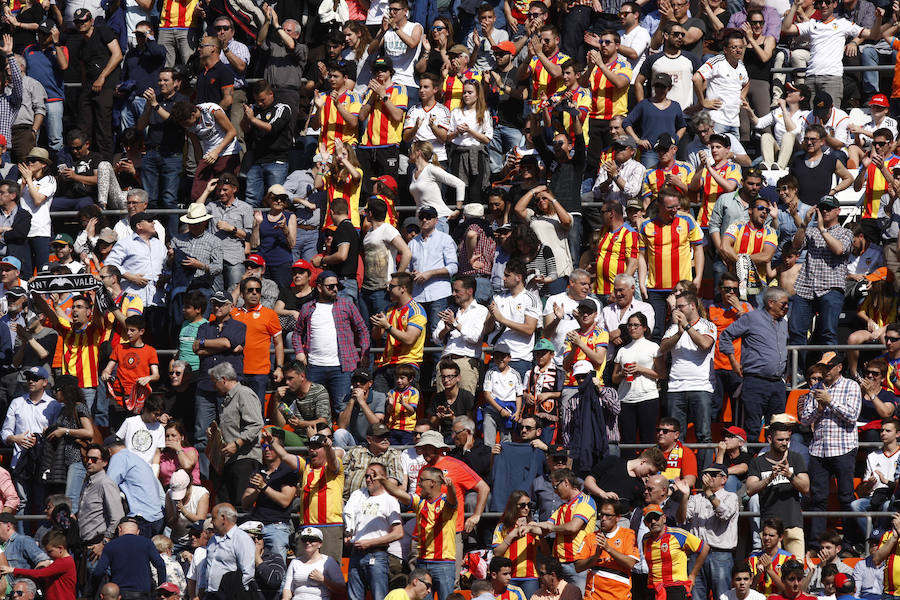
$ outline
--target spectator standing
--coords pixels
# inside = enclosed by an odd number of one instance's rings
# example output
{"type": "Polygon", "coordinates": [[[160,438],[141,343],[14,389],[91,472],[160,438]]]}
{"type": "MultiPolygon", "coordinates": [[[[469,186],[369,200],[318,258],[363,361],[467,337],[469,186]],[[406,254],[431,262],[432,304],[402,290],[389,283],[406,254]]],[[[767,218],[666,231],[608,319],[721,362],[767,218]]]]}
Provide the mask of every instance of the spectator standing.
{"type": "MultiPolygon", "coordinates": [[[[275,93],[276,101],[291,107],[300,105],[300,92],[303,69],[306,65],[309,51],[306,45],[300,42],[301,32],[300,22],[292,18],[286,18],[282,22],[274,7],[270,5],[266,13],[266,19],[260,28],[256,41],[258,46],[269,54],[266,62],[264,80],[270,83],[275,93]]],[[[292,110],[291,119],[288,129],[291,134],[296,133],[298,117],[292,110]]]]}
{"type": "Polygon", "coordinates": [[[474,396],[479,381],[483,331],[484,325],[488,317],[488,309],[475,301],[476,281],[472,275],[462,275],[454,278],[451,285],[455,306],[446,308],[438,313],[439,320],[436,324],[432,338],[438,344],[443,346],[439,376],[436,382],[436,391],[440,392],[448,387],[444,377],[444,363],[449,360],[456,365],[458,388],[474,396]]]}
{"type": "Polygon", "coordinates": [[[131,231],[129,237],[122,237],[113,247],[103,264],[119,268],[125,283],[123,290],[141,299],[144,307],[155,306],[157,282],[165,261],[166,251],[164,240],[157,237],[154,222],[148,213],[140,212],[130,217],[129,222],[131,231]]]}
{"type": "MultiPolygon", "coordinates": [[[[250,51],[246,45],[235,39],[235,33],[234,22],[228,16],[222,16],[217,18],[213,24],[213,28],[220,44],[219,60],[230,72],[234,80],[233,101],[230,105],[230,119],[233,126],[239,130],[240,121],[243,114],[242,110],[244,105],[248,104],[248,97],[246,91],[246,74],[250,65],[251,59],[250,51]]],[[[243,137],[239,132],[239,137],[243,142],[243,137]]]]}
{"type": "Polygon", "coordinates": [[[290,506],[297,493],[298,476],[295,470],[283,461],[270,444],[261,444],[261,453],[264,468],[250,476],[249,485],[242,494],[241,505],[244,510],[250,510],[249,519],[260,522],[262,526],[260,532],[267,548],[280,556],[283,562],[286,558],[290,542],[291,523],[290,506]]]}
{"type": "Polygon", "coordinates": [[[769,287],[763,297],[764,310],[745,312],[723,330],[719,338],[719,351],[728,358],[732,370],[742,381],[741,403],[744,415],[744,423],[749,439],[757,440],[764,420],[769,424],[773,415],[784,413],[786,399],[783,378],[787,361],[788,325],[786,316],[789,304],[788,294],[781,287],[769,287]],[[734,344],[740,337],[740,347],[734,344]]]}
{"type": "Polygon", "coordinates": [[[84,41],[79,54],[83,69],[82,87],[79,97],[79,121],[86,132],[90,132],[91,140],[99,150],[103,159],[108,160],[112,158],[113,141],[112,120],[113,98],[115,89],[119,82],[123,55],[115,33],[103,21],[95,22],[90,10],[83,7],[75,11],[73,21],[78,32],[84,41]]]}
{"type": "Polygon", "coordinates": [[[692,75],[702,64],[697,55],[684,48],[687,36],[687,29],[677,22],[660,24],[659,30],[662,43],[651,44],[651,48],[662,46],[662,51],[655,54],[650,53],[642,65],[634,83],[635,97],[638,103],[646,97],[646,87],[648,82],[655,84],[657,74],[669,75],[666,97],[683,108],[694,104],[694,92],[692,86],[692,75]]]}
{"type": "MultiPolygon", "coordinates": [[[[851,505],[854,511],[885,510],[889,509],[887,501],[890,496],[892,477],[891,473],[896,473],[898,460],[898,428],[900,424],[895,418],[891,417],[881,421],[880,433],[881,449],[873,451],[866,456],[866,469],[862,480],[856,489],[858,499],[854,500],[851,505]]],[[[868,518],[858,519],[859,529],[865,532],[868,528],[868,518]]]]}
{"type": "MultiPolygon", "coordinates": [[[[381,26],[369,46],[368,50],[370,55],[375,55],[379,49],[391,65],[391,77],[396,85],[406,88],[405,92],[408,96],[408,103],[415,104],[418,100],[418,84],[412,74],[421,49],[424,32],[421,22],[428,22],[427,18],[422,19],[410,20],[409,3],[405,0],[392,0],[388,3],[387,11],[381,21],[381,26]]],[[[377,80],[378,58],[372,65],[373,80],[377,80]]],[[[399,121],[402,127],[402,114],[399,121]]],[[[421,9],[417,4],[415,10],[421,9]]]]}
{"type": "Polygon", "coordinates": [[[12,124],[11,154],[12,162],[18,164],[29,153],[36,144],[47,113],[46,107],[47,94],[41,83],[26,74],[26,63],[24,57],[15,54],[15,60],[22,75],[23,96],[19,110],[12,124]]]}
{"type": "Polygon", "coordinates": [[[221,363],[209,370],[209,376],[220,399],[219,422],[223,446],[220,450],[225,460],[224,466],[220,479],[217,497],[240,500],[249,483],[252,473],[259,470],[262,456],[258,442],[260,432],[264,423],[261,410],[261,402],[252,389],[239,383],[236,371],[230,363],[221,363]]]}
{"type": "MultiPolygon", "coordinates": [[[[384,174],[397,178],[399,163],[399,145],[402,140],[402,131],[405,113],[410,100],[407,94],[407,86],[391,81],[395,73],[393,63],[390,57],[383,57],[375,60],[372,65],[373,76],[369,83],[369,91],[362,96],[358,117],[362,124],[362,134],[357,152],[363,172],[363,187],[366,192],[371,191],[369,177],[384,174]]],[[[397,10],[405,0],[397,0],[393,14],[405,13],[405,9],[397,10]]]]}
{"type": "Polygon", "coordinates": [[[699,598],[706,598],[711,590],[714,598],[721,598],[728,589],[734,560],[733,550],[738,544],[738,515],[740,504],[737,494],[725,490],[724,486],[728,476],[727,469],[722,465],[713,464],[702,471],[702,489],[693,495],[683,481],[676,484],[682,494],[678,521],[686,524],[691,533],[700,538],[709,548],[706,560],[697,575],[692,591],[699,598]]]}
{"type": "Polygon", "coordinates": [[[554,364],[561,367],[565,356],[566,342],[567,335],[581,326],[576,318],[575,311],[583,301],[592,302],[599,311],[600,304],[593,298],[589,297],[591,286],[590,276],[587,271],[580,269],[571,272],[566,290],[550,296],[547,300],[543,310],[543,321],[542,336],[552,342],[554,347],[554,364]]]}
{"type": "Polygon", "coordinates": [[[800,494],[807,494],[810,489],[810,478],[800,455],[788,449],[791,437],[790,427],[782,423],[772,423],[767,429],[766,434],[769,445],[768,452],[751,460],[746,482],[748,496],[760,495],[760,519],[777,518],[783,520],[785,537],[784,545],[787,550],[796,556],[801,556],[804,552],[803,518],[801,513],[800,494]]]}
{"type": "Polygon", "coordinates": [[[166,49],[166,68],[174,67],[178,58],[182,65],[187,65],[197,43],[191,34],[191,30],[195,24],[195,19],[202,14],[198,3],[175,0],[164,0],[161,5],[159,19],[159,44],[166,49]]]}
{"type": "Polygon", "coordinates": [[[46,93],[46,124],[47,146],[54,155],[62,149],[63,139],[63,113],[64,105],[63,72],[67,70],[70,62],[68,48],[60,42],[60,32],[57,26],[51,23],[38,25],[38,43],[26,46],[22,51],[26,64],[27,71],[42,85],[46,93]]]}
{"type": "Polygon", "coordinates": [[[428,334],[433,334],[441,319],[440,313],[448,308],[451,291],[450,279],[457,273],[458,268],[456,247],[449,234],[437,229],[438,215],[434,208],[426,205],[419,209],[420,232],[409,244],[412,259],[408,267],[413,278],[413,298],[425,311],[428,323],[428,334]]]}
{"type": "Polygon", "coordinates": [[[615,116],[626,116],[628,106],[628,91],[631,83],[632,71],[628,62],[619,57],[621,37],[617,32],[605,31],[599,35],[600,49],[587,52],[588,67],[593,66],[589,73],[582,78],[591,93],[588,120],[588,134],[593,142],[589,151],[589,169],[600,163],[600,149],[608,147],[613,141],[610,131],[610,120],[615,116]]]}
{"type": "Polygon", "coordinates": [[[92,572],[95,579],[99,579],[106,574],[108,569],[110,582],[118,585],[124,596],[134,598],[147,598],[154,589],[166,580],[166,566],[158,551],[149,538],[142,535],[137,520],[128,516],[118,524],[118,536],[105,545],[98,561],[92,572]],[[156,569],[156,578],[151,577],[150,569],[151,565],[156,569]]]}
{"type": "Polygon", "coordinates": [[[666,321],[666,299],[678,280],[687,279],[699,284],[702,277],[704,262],[704,252],[698,246],[703,242],[703,233],[691,216],[680,213],[682,192],[671,186],[664,186],[656,197],[659,211],[655,219],[645,221],[641,227],[639,243],[644,262],[639,264],[639,281],[642,287],[641,296],[647,299],[654,311],[653,339],[661,339],[666,321]]]}
{"type": "Polygon", "coordinates": [[[706,61],[692,77],[697,98],[704,108],[711,109],[710,115],[715,125],[715,131],[720,134],[729,133],[739,134],[741,100],[746,97],[749,90],[750,80],[743,62],[746,46],[744,31],[728,31],[722,41],[724,48],[723,53],[706,61]]]}
{"type": "Polygon", "coordinates": [[[336,228],[331,246],[331,254],[313,257],[311,261],[312,266],[321,269],[330,269],[333,265],[337,265],[335,272],[338,278],[338,288],[339,294],[355,303],[358,301],[358,287],[357,274],[359,263],[359,255],[361,243],[359,235],[350,217],[350,207],[346,198],[336,198],[331,203],[331,215],[336,228]]]}
{"type": "Polygon", "coordinates": [[[835,152],[824,153],[823,149],[828,137],[827,128],[817,123],[806,126],[802,139],[804,153],[795,155],[789,165],[790,174],[796,177],[798,184],[797,190],[800,201],[811,209],[806,214],[814,212],[811,208],[815,207],[824,196],[835,194],[849,187],[854,182],[839,154],[835,152]],[[832,186],[834,173],[841,180],[836,186],[832,186]]]}
{"type": "MultiPolygon", "coordinates": [[[[859,384],[852,380],[842,377],[843,357],[839,355],[829,361],[820,386],[815,386],[805,398],[801,399],[800,422],[811,427],[813,432],[813,440],[810,446],[809,473],[810,483],[810,508],[816,510],[824,510],[827,503],[828,492],[827,488],[833,476],[837,481],[838,497],[842,510],[851,510],[851,503],[854,499],[852,466],[855,462],[858,446],[856,423],[861,407],[861,394],[859,384]]],[[[812,519],[810,533],[814,538],[825,529],[825,522],[821,519],[812,519]]]]}
{"type": "Polygon", "coordinates": [[[17,182],[21,190],[20,207],[32,215],[31,224],[28,236],[29,256],[28,262],[33,267],[43,266],[49,259],[49,246],[52,230],[50,212],[57,186],[57,181],[50,171],[50,156],[45,148],[33,148],[26,158],[23,167],[19,169],[21,178],[17,182]]]}
{"type": "Polygon", "coordinates": [[[599,531],[590,533],[588,538],[591,549],[589,558],[576,561],[576,570],[583,567],[589,569],[585,595],[590,598],[609,598],[618,597],[622,594],[629,595],[631,591],[631,570],[639,560],[635,532],[628,528],[619,525],[619,505],[614,499],[605,499],[598,503],[599,531]]]}
{"type": "Polygon", "coordinates": [[[364,486],[353,491],[344,507],[344,520],[346,524],[346,533],[352,545],[348,578],[348,591],[351,600],[365,600],[365,589],[371,590],[373,597],[383,597],[387,595],[389,580],[389,557],[399,555],[399,540],[403,535],[399,501],[389,494],[381,482],[388,477],[385,465],[372,461],[364,470],[364,486]]]}
{"type": "MultiPolygon", "coordinates": [[[[205,205],[193,203],[188,206],[188,211],[176,221],[186,225],[186,232],[173,234],[169,245],[173,255],[172,263],[165,269],[173,280],[177,279],[183,281],[187,290],[203,291],[205,296],[212,291],[216,278],[222,275],[222,242],[210,230],[209,222],[214,218],[207,210],[205,205]]],[[[177,295],[173,288],[172,297],[176,301],[177,295]]]]}
{"type": "Polygon", "coordinates": [[[209,465],[204,452],[207,446],[207,428],[218,417],[218,394],[212,380],[201,375],[219,364],[228,363],[232,365],[235,372],[243,372],[243,352],[246,334],[246,326],[231,317],[233,306],[231,297],[222,292],[216,292],[209,298],[216,321],[201,324],[192,345],[194,351],[200,358],[200,365],[195,402],[195,429],[193,437],[197,450],[201,452],[201,472],[207,476],[209,465]]]}
{"type": "Polygon", "coordinates": [[[643,509],[643,518],[650,532],[642,539],[643,553],[649,569],[649,587],[662,586],[665,590],[667,598],[685,600],[687,589],[686,585],[696,581],[698,575],[702,569],[710,549],[710,545],[694,535],[682,529],[670,528],[666,525],[668,519],[658,504],[650,504],[643,509]],[[687,571],[689,553],[697,555],[690,572],[687,571]]]}
{"type": "Polygon", "coordinates": [[[287,153],[293,144],[293,136],[291,126],[293,119],[291,106],[282,102],[277,102],[272,84],[264,79],[253,84],[252,90],[254,103],[242,105],[243,116],[240,122],[240,127],[247,139],[247,150],[253,158],[252,166],[246,171],[247,183],[246,202],[256,209],[261,206],[264,191],[277,184],[283,184],[288,175],[287,153]]]}
{"type": "Polygon", "coordinates": [[[713,385],[713,352],[717,334],[716,326],[700,315],[700,301],[694,293],[686,292],[678,296],[672,315],[673,324],[669,327],[660,344],[659,354],[671,353],[672,365],[670,369],[667,393],[669,408],[668,413],[682,423],[681,436],[686,439],[688,419],[694,423],[697,440],[706,443],[712,442],[711,432],[713,385]]]}
{"type": "Polygon", "coordinates": [[[537,326],[537,320],[540,313],[540,303],[533,293],[525,289],[525,266],[521,259],[515,258],[507,263],[504,272],[504,286],[507,290],[500,295],[495,295],[488,309],[490,314],[485,326],[485,331],[489,332],[496,329],[496,333],[491,342],[495,345],[504,342],[510,353],[510,366],[517,371],[520,377],[524,377],[530,368],[534,341],[534,332],[537,326]]]}
{"type": "MultiPolygon", "coordinates": [[[[809,252],[794,286],[796,294],[791,298],[793,304],[788,324],[789,328],[788,344],[799,345],[808,343],[808,334],[814,313],[819,315],[818,334],[811,339],[826,344],[837,344],[837,322],[844,297],[842,291],[846,281],[848,259],[852,243],[852,232],[838,224],[840,208],[839,200],[829,195],[820,200],[814,210],[810,210],[793,238],[793,247],[799,251],[805,248],[809,252]],[[809,228],[810,221],[815,217],[815,228],[809,228]]],[[[815,133],[814,128],[807,133],[815,133]]]]}
{"type": "Polygon", "coordinates": [[[118,485],[128,504],[127,516],[133,518],[143,536],[149,538],[162,532],[164,527],[164,506],[165,494],[155,471],[145,459],[126,448],[124,441],[111,434],[104,441],[104,446],[109,450],[110,458],[107,474],[114,483],[118,485]]]}
{"type": "MultiPolygon", "coordinates": [[[[28,244],[28,237],[31,227],[32,214],[20,205],[20,186],[16,181],[2,180],[0,184],[0,224],[0,254],[6,257],[21,257],[21,269],[16,270],[28,273],[34,272],[31,262],[31,255],[28,244]]],[[[8,292],[10,288],[4,284],[4,291],[8,292]]]]}
{"type": "Polygon", "coordinates": [[[815,93],[826,92],[833,98],[836,106],[841,107],[844,89],[843,82],[843,55],[846,38],[857,38],[849,42],[858,46],[856,39],[863,40],[867,39],[876,40],[881,37],[882,14],[876,11],[875,21],[871,29],[866,29],[842,17],[834,17],[839,0],[829,0],[816,7],[819,17],[795,22],[795,18],[802,4],[799,0],[795,0],[782,21],[781,31],[782,35],[800,35],[809,37],[811,46],[805,81],[815,93]]]}
{"type": "Polygon", "coordinates": [[[80,539],[89,557],[88,565],[92,565],[100,557],[104,544],[112,539],[117,525],[124,515],[119,488],[108,476],[105,469],[108,467],[110,456],[108,449],[98,444],[91,444],[85,452],[85,467],[87,474],[81,494],[78,507],[80,539]]]}
{"type": "MultiPolygon", "coordinates": [[[[632,198],[639,196],[646,171],[642,164],[634,159],[637,148],[637,142],[630,136],[621,136],[614,139],[612,145],[612,156],[599,164],[599,168],[591,194],[592,198],[603,197],[612,204],[601,209],[601,217],[603,221],[603,226],[618,231],[618,228],[614,228],[606,222],[616,218],[603,210],[617,206],[624,212],[624,205],[632,198]]],[[[624,220],[624,214],[618,216],[624,220]]]]}
{"type": "Polygon", "coordinates": [[[213,178],[224,176],[227,173],[236,174],[239,166],[239,145],[236,139],[236,130],[229,120],[223,107],[213,102],[206,102],[195,105],[180,101],[174,103],[169,113],[169,118],[186,130],[197,162],[191,189],[191,198],[198,201],[213,178]]]}
{"type": "MultiPolygon", "coordinates": [[[[655,383],[661,376],[664,371],[663,357],[659,355],[659,346],[646,338],[651,331],[644,313],[636,312],[626,318],[625,326],[627,337],[620,336],[621,346],[615,356],[615,364],[611,377],[611,381],[618,384],[618,392],[622,410],[617,418],[622,443],[636,443],[639,435],[641,442],[649,443],[656,439],[653,420],[659,413],[659,392],[655,383]]],[[[616,332],[621,333],[617,327],[616,332]]]]}
{"type": "Polygon", "coordinates": [[[133,38],[123,60],[123,79],[135,81],[128,97],[124,99],[124,105],[121,111],[120,125],[122,130],[135,126],[146,104],[146,99],[143,95],[144,91],[151,88],[158,79],[159,73],[165,64],[166,50],[153,39],[153,29],[149,21],[139,21],[133,31],[133,38]]]}
{"type": "Polygon", "coordinates": [[[244,302],[242,307],[233,308],[232,317],[246,326],[244,349],[245,356],[243,374],[243,379],[248,387],[256,394],[262,405],[265,400],[265,394],[270,375],[275,383],[283,381],[284,352],[281,325],[275,310],[261,305],[262,281],[256,277],[249,277],[241,281],[240,287],[244,302]],[[273,370],[270,346],[274,346],[274,354],[275,366],[273,370]]]}
{"type": "Polygon", "coordinates": [[[317,278],[317,301],[305,303],[301,308],[292,342],[297,360],[307,365],[307,372],[311,381],[325,385],[329,392],[335,414],[339,414],[344,408],[341,400],[350,387],[351,375],[368,354],[370,340],[367,328],[355,304],[347,298],[339,295],[340,281],[332,271],[322,271],[317,278]]]}
{"type": "Polygon", "coordinates": [[[203,193],[195,200],[199,204],[205,204],[209,213],[213,218],[210,223],[210,231],[221,241],[223,257],[223,269],[221,277],[216,279],[215,284],[217,291],[227,291],[239,283],[244,272],[244,262],[249,253],[250,240],[254,223],[253,211],[250,205],[236,197],[239,186],[237,177],[231,173],[223,173],[220,177],[210,180],[203,193]],[[214,202],[207,203],[212,192],[215,191],[214,202]]]}
{"type": "Polygon", "coordinates": [[[250,582],[255,578],[255,545],[250,536],[236,525],[237,512],[231,504],[221,502],[212,509],[212,524],[216,534],[211,537],[207,546],[205,560],[198,570],[197,581],[197,590],[206,590],[206,596],[216,600],[224,600],[232,595],[236,589],[247,590],[250,582]]]}
{"type": "Polygon", "coordinates": [[[407,142],[422,141],[431,143],[434,155],[442,166],[447,166],[448,158],[445,144],[450,126],[450,109],[442,103],[437,102],[436,94],[440,86],[440,80],[436,74],[423,73],[419,78],[419,89],[420,103],[410,107],[406,114],[403,132],[403,139],[407,142]]]}

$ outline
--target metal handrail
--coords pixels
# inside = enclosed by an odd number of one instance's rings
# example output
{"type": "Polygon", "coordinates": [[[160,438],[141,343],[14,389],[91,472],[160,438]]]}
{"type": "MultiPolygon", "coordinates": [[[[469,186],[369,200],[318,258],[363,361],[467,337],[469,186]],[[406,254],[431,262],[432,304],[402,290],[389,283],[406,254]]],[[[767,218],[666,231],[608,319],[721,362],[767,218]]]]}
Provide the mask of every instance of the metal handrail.
{"type": "Polygon", "coordinates": [[[851,350],[868,351],[882,351],[886,349],[885,344],[839,344],[835,345],[813,344],[811,345],[788,345],[787,349],[791,357],[791,390],[798,389],[799,361],[799,356],[800,352],[825,352],[851,350]]]}

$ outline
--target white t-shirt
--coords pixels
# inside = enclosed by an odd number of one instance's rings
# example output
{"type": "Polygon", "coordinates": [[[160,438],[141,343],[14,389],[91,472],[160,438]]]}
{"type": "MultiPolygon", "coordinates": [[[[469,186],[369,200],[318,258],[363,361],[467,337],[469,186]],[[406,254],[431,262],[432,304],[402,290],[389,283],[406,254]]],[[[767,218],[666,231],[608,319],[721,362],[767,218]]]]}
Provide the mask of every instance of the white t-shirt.
{"type": "Polygon", "coordinates": [[[319,366],[340,366],[340,362],[336,342],[337,334],[333,316],[333,303],[317,303],[310,317],[310,345],[308,355],[308,364],[319,366]]]}
{"type": "Polygon", "coordinates": [[[431,118],[436,119],[436,125],[446,130],[450,130],[450,110],[443,104],[437,101],[431,109],[424,109],[421,104],[417,104],[408,110],[404,123],[404,129],[415,127],[417,120],[422,119],[419,127],[414,136],[412,141],[425,141],[431,143],[435,154],[439,161],[447,161],[447,155],[444,142],[436,137],[429,123],[431,118]]]}
{"type": "Polygon", "coordinates": [[[498,403],[503,402],[515,403],[516,397],[522,395],[523,391],[523,387],[521,379],[517,371],[508,366],[506,372],[501,372],[494,368],[489,369],[486,373],[483,385],[483,390],[491,395],[498,403]]]}
{"type": "MultiPolygon", "coordinates": [[[[555,350],[554,360],[557,366],[562,367],[565,350],[565,339],[567,334],[571,331],[578,329],[578,324],[572,313],[577,307],[580,301],[572,299],[565,291],[548,297],[542,313],[544,317],[553,314],[553,308],[555,303],[562,307],[564,313],[563,317],[557,325],[554,335],[550,339],[554,346],[555,350]]],[[[601,307],[597,300],[589,297],[588,299],[593,301],[597,307],[598,311],[598,316],[601,307]]],[[[541,326],[543,326],[543,321],[540,322],[541,326]]]]}
{"type": "Polygon", "coordinates": [[[651,36],[648,30],[640,26],[636,26],[629,34],[623,29],[619,31],[621,42],[621,46],[625,46],[634,50],[638,54],[637,58],[633,61],[622,56],[623,60],[627,60],[632,68],[631,84],[634,82],[646,57],[646,52],[650,45],[651,41],[651,36]]]}
{"type": "MultiPolygon", "coordinates": [[[[645,338],[632,341],[618,350],[614,361],[623,366],[628,363],[634,363],[640,366],[652,369],[655,358],[659,350],[659,345],[645,338]]],[[[618,387],[619,400],[623,403],[635,403],[659,397],[656,381],[642,375],[636,375],[631,383],[624,377],[618,387]]]]}
{"type": "MultiPolygon", "coordinates": [[[[422,44],[421,40],[424,39],[424,30],[416,47],[409,47],[394,30],[389,30],[383,37],[383,52],[392,59],[395,73],[391,76],[393,83],[403,85],[409,88],[418,88],[419,86],[413,74],[414,66],[419,54],[422,44]]],[[[412,36],[416,28],[423,30],[421,25],[409,20],[402,28],[403,32],[408,36],[412,36]]]]}
{"type": "MultiPolygon", "coordinates": [[[[377,538],[387,535],[395,524],[401,524],[399,501],[386,492],[371,497],[366,487],[352,492],[344,507],[344,519],[346,530],[346,534],[352,536],[352,543],[363,540],[368,540],[377,538]]],[[[393,555],[399,557],[401,553],[399,539],[389,543],[388,552],[393,555]]]]}
{"type": "Polygon", "coordinates": [[[317,570],[321,572],[325,578],[335,582],[340,582],[344,580],[340,567],[333,557],[325,556],[316,561],[304,562],[296,558],[291,561],[284,578],[283,589],[292,592],[292,600],[331,600],[331,592],[324,584],[312,580],[309,576],[312,571],[317,570]]]}
{"type": "MultiPolygon", "coordinates": [[[[686,391],[704,391],[713,392],[712,378],[713,374],[713,362],[714,344],[706,351],[700,350],[686,330],[681,336],[671,352],[672,358],[672,364],[670,369],[668,390],[673,392],[686,391]]],[[[717,340],[717,327],[711,322],[702,317],[691,327],[704,335],[710,336],[713,340],[717,340]]],[[[665,332],[664,339],[677,334],[677,325],[672,324],[665,332]]]]}
{"type": "MultiPolygon", "coordinates": [[[[475,107],[467,109],[457,108],[451,111],[450,120],[450,131],[456,130],[459,124],[464,123],[468,124],[471,131],[475,131],[484,135],[489,138],[493,138],[493,127],[491,115],[486,111],[480,125],[478,123],[475,107]]],[[[450,141],[453,143],[460,146],[475,146],[484,144],[467,131],[466,133],[460,133],[450,141]]]]}
{"type": "Polygon", "coordinates": [[[165,429],[161,423],[155,421],[151,423],[145,423],[139,414],[126,419],[115,434],[123,440],[127,449],[138,455],[150,464],[157,450],[165,447],[165,429]]]}
{"type": "MultiPolygon", "coordinates": [[[[889,481],[893,480],[894,474],[900,454],[900,448],[890,455],[886,455],[883,450],[874,451],[868,454],[866,460],[866,467],[864,480],[874,475],[875,471],[879,471],[889,481]]],[[[876,476],[875,484],[872,490],[889,487],[876,476]]],[[[873,510],[880,510],[880,508],[873,508],[873,510]]]]}
{"type": "Polygon", "coordinates": [[[830,21],[824,22],[813,19],[795,24],[800,35],[809,36],[810,40],[810,56],[806,72],[807,76],[817,75],[841,77],[843,73],[843,65],[842,61],[847,38],[857,37],[863,28],[847,19],[833,17],[830,21]]]}
{"type": "Polygon", "coordinates": [[[388,0],[372,0],[369,7],[366,18],[366,25],[374,25],[381,26],[383,17],[388,13],[388,0]]]}
{"type": "Polygon", "coordinates": [[[825,128],[827,133],[840,141],[846,146],[852,142],[851,135],[849,131],[850,120],[848,114],[843,110],[836,108],[832,108],[827,119],[820,119],[811,110],[806,114],[802,122],[802,127],[801,138],[805,134],[806,130],[810,125],[819,124],[825,128]]]}
{"type": "Polygon", "coordinates": [[[741,90],[750,80],[743,62],[739,62],[734,68],[723,55],[716,55],[705,62],[697,71],[707,84],[705,95],[707,99],[722,99],[722,108],[710,110],[710,115],[715,123],[730,126],[738,127],[740,123],[739,113],[741,104],[741,90]]]}
{"type": "Polygon", "coordinates": [[[49,197],[40,206],[36,206],[31,196],[29,187],[25,183],[23,179],[18,180],[21,187],[21,197],[20,206],[32,215],[31,225],[28,237],[51,237],[50,207],[57,188],[56,178],[51,175],[46,175],[35,182],[39,192],[49,197]]]}
{"type": "Polygon", "coordinates": [[[850,259],[847,268],[849,274],[855,274],[868,275],[884,265],[884,255],[880,246],[871,244],[862,255],[858,256],[851,252],[850,259]]]}
{"type": "MultiPolygon", "coordinates": [[[[217,147],[225,139],[225,130],[219,126],[215,118],[215,112],[224,110],[218,104],[210,102],[195,105],[200,112],[199,120],[188,130],[197,136],[204,154],[217,147]]],[[[239,148],[237,138],[231,141],[219,155],[219,158],[239,153],[239,148]]]]}
{"type": "MultiPolygon", "coordinates": [[[[525,323],[526,317],[541,318],[540,300],[530,291],[524,290],[522,292],[514,296],[507,291],[492,298],[505,318],[517,323],[525,323]]],[[[492,343],[496,344],[502,342],[508,346],[512,360],[532,360],[532,356],[534,344],[534,334],[526,335],[505,327],[502,334],[492,343]]]]}
{"type": "Polygon", "coordinates": [[[364,269],[363,288],[370,290],[385,290],[390,280],[390,274],[396,270],[396,250],[390,242],[400,234],[397,229],[388,223],[384,222],[376,228],[368,231],[363,240],[363,255],[364,269]]]}
{"type": "Polygon", "coordinates": [[[415,492],[419,473],[427,464],[423,456],[417,452],[414,447],[404,451],[401,456],[401,466],[408,479],[407,491],[411,494],[415,492]]]}

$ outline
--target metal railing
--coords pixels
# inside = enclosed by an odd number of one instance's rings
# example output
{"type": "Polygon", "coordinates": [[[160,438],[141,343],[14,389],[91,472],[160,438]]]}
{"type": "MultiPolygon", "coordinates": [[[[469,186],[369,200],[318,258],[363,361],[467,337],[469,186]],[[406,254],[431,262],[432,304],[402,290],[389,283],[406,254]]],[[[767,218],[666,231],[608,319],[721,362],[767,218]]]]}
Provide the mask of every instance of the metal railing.
{"type": "Polygon", "coordinates": [[[787,349],[790,354],[791,378],[791,389],[798,389],[799,363],[799,357],[801,352],[827,352],[836,351],[857,350],[862,352],[867,351],[882,351],[887,348],[884,344],[859,344],[855,345],[845,344],[831,345],[816,344],[812,345],[788,345],[787,349]]]}

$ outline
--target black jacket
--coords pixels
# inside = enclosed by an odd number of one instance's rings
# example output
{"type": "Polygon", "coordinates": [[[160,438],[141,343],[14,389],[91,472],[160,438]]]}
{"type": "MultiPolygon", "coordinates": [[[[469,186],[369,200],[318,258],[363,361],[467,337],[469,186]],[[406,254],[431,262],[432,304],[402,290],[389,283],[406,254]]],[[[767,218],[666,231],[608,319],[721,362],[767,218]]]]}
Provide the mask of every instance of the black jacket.
{"type": "MultiPolygon", "coordinates": [[[[28,248],[28,236],[31,227],[32,215],[25,209],[18,207],[15,215],[13,218],[12,229],[2,234],[2,239],[7,248],[4,255],[20,257],[30,256],[30,251],[28,248]]],[[[23,278],[30,278],[30,275],[25,276],[26,270],[22,268],[23,278]]],[[[24,260],[23,261],[23,267],[25,267],[24,260]]]]}

